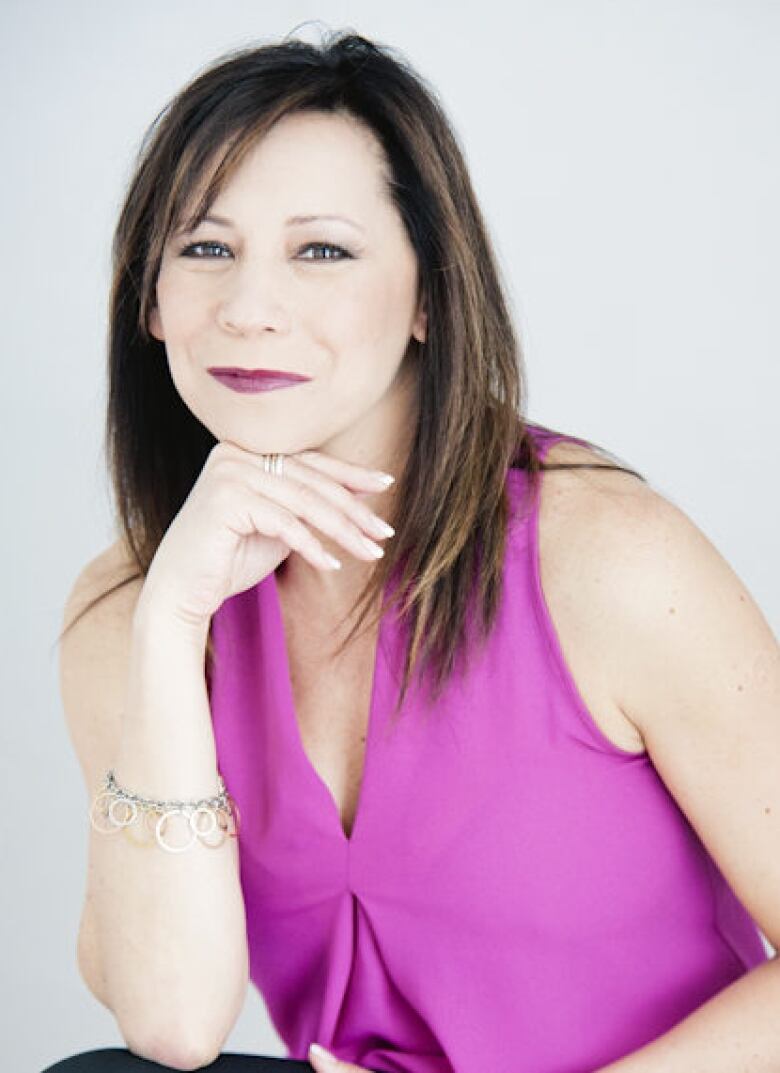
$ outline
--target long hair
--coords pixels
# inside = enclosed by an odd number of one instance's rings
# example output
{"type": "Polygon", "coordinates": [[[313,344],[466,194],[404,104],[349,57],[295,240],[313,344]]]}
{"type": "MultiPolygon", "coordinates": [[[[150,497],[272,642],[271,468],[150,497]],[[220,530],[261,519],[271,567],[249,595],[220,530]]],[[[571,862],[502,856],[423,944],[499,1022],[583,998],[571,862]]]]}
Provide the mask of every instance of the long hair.
{"type": "MultiPolygon", "coordinates": [[[[501,596],[502,567],[509,515],[506,473],[512,467],[528,471],[528,495],[534,494],[542,464],[523,415],[526,396],[524,361],[509,314],[499,267],[459,144],[433,89],[394,50],[343,30],[317,46],[296,39],[231,50],[200,71],[158,114],[143,138],[114,233],[108,322],[108,400],[104,440],[118,525],[138,570],[119,585],[146,575],[161,540],[191,490],[216,440],[184,404],[171,379],[163,344],[150,335],[147,325],[166,238],[176,227],[198,223],[251,147],[281,117],[305,110],[348,115],[365,124],[383,148],[388,190],[415,251],[427,313],[427,341],[409,340],[419,406],[407,464],[397,480],[396,534],[349,613],[365,605],[339,651],[353,638],[380,596],[384,614],[387,581],[397,566],[400,580],[392,595],[410,629],[396,716],[416,669],[436,700],[461,653],[467,607],[476,595],[481,639],[490,633],[501,596]]],[[[215,655],[210,625],[206,647],[206,675],[209,681],[215,655]]],[[[613,458],[592,441],[580,441],[613,458]]]]}

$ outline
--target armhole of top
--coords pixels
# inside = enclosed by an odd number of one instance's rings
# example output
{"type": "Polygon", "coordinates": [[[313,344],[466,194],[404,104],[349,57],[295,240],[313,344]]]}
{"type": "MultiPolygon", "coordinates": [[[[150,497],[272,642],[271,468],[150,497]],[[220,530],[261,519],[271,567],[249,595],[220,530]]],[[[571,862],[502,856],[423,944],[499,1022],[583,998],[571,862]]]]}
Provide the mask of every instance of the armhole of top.
{"type": "MultiPolygon", "coordinates": [[[[624,758],[643,759],[647,757],[646,749],[636,752],[619,746],[607,736],[595,720],[582,695],[566,659],[542,586],[539,530],[540,526],[541,484],[546,475],[542,470],[539,475],[539,482],[534,493],[529,517],[530,533],[529,542],[535,611],[553,663],[560,679],[566,689],[581,722],[598,748],[624,758]]],[[[587,441],[570,435],[545,433],[536,437],[539,460],[544,460],[550,447],[559,441],[573,442],[588,447],[593,446],[587,441]]]]}

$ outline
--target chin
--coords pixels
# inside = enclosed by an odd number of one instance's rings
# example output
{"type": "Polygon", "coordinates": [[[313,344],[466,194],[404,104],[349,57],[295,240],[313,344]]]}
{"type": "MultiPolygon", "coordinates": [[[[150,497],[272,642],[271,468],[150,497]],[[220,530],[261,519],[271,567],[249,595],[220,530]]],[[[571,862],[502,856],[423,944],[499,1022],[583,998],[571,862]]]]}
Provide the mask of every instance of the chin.
{"type": "Polygon", "coordinates": [[[288,455],[294,454],[308,449],[317,449],[310,444],[297,442],[293,443],[281,437],[270,440],[267,435],[260,435],[255,432],[244,433],[227,423],[223,426],[217,427],[212,425],[208,426],[210,430],[217,440],[233,444],[245,451],[256,455],[278,453],[288,455]]]}

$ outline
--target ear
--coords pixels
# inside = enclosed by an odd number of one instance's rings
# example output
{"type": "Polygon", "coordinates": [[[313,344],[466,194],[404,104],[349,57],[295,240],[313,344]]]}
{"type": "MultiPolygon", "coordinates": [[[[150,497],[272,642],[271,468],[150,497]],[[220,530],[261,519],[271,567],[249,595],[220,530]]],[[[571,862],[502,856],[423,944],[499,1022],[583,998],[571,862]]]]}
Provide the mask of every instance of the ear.
{"type": "Polygon", "coordinates": [[[151,335],[159,341],[164,342],[165,337],[158,305],[155,303],[148,313],[147,322],[148,329],[151,335]]]}
{"type": "Polygon", "coordinates": [[[427,313],[422,302],[419,308],[413,325],[412,334],[420,343],[425,343],[427,335],[427,313]]]}

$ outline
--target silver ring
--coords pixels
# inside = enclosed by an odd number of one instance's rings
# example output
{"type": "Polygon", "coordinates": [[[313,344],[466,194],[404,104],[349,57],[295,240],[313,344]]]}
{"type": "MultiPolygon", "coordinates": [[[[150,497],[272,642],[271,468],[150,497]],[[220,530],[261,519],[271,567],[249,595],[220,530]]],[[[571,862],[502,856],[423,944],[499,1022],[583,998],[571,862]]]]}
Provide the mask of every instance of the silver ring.
{"type": "Polygon", "coordinates": [[[114,794],[110,791],[105,790],[98,794],[92,804],[89,815],[91,824],[96,831],[107,834],[116,833],[122,829],[122,824],[114,821],[109,814],[109,809],[111,804],[114,800],[114,794]],[[102,803],[104,798],[108,799],[109,805],[107,806],[102,803]],[[108,824],[99,822],[98,817],[99,817],[108,824]]]}
{"type": "Polygon", "coordinates": [[[167,811],[159,817],[155,826],[155,833],[156,839],[161,848],[169,852],[174,853],[184,852],[192,846],[198,837],[198,833],[196,828],[187,816],[190,829],[191,838],[186,844],[179,846],[170,845],[163,839],[163,831],[165,824],[169,817],[178,814],[185,816],[187,815],[183,808],[174,808],[167,811]]]}
{"type": "Polygon", "coordinates": [[[284,454],[275,453],[277,454],[263,454],[264,472],[268,473],[272,473],[281,477],[284,475],[284,454]]]}

